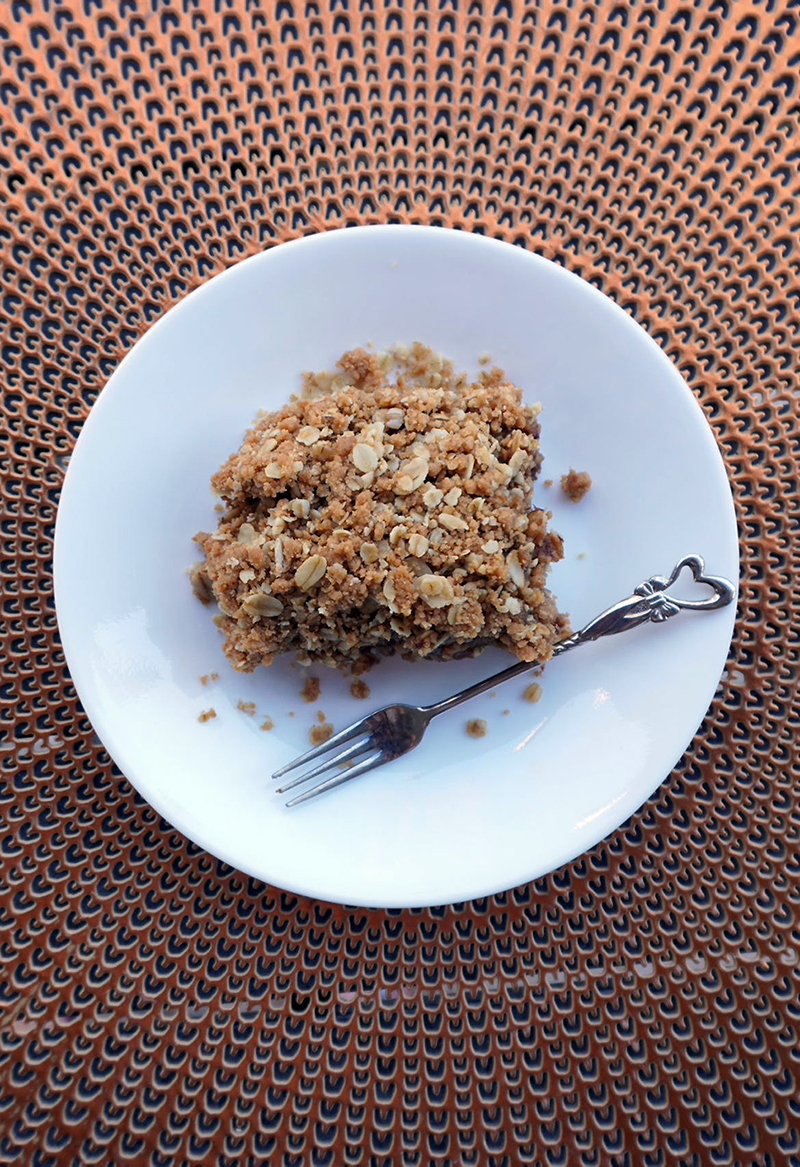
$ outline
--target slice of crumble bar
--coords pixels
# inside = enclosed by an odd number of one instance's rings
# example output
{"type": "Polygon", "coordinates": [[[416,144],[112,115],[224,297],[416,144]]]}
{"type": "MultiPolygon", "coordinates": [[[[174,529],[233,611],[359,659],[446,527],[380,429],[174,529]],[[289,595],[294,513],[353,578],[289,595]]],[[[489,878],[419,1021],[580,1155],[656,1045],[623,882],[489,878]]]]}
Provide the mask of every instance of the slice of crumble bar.
{"type": "Polygon", "coordinates": [[[212,479],[225,508],[215,532],[196,536],[206,558],[195,571],[196,590],[217,600],[227,655],[235,668],[247,673],[281,653],[293,653],[301,663],[318,662],[360,673],[382,654],[401,653],[406,659],[461,657],[496,643],[525,660],[546,662],[568,626],[545,585],[550,564],[562,557],[561,537],[548,529],[549,513],[532,507],[533,484],[540,467],[538,407],[523,405],[521,391],[494,371],[471,383],[420,345],[404,351],[400,365],[360,350],[346,354],[322,393],[260,416],[240,447],[212,479]]]}

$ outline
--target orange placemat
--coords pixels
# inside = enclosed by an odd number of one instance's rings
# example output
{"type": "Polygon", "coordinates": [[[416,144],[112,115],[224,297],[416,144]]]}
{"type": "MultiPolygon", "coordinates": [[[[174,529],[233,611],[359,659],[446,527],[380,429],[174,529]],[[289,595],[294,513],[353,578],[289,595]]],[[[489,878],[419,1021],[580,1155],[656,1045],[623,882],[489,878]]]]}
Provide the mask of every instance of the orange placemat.
{"type": "Polygon", "coordinates": [[[606,1167],[800,1164],[800,947],[797,580],[800,149],[800,16],[789,2],[519,4],[519,0],[336,0],[8,1],[0,12],[0,181],[2,416],[0,972],[0,1161],[35,1167],[66,1164],[531,1164],[606,1167]],[[97,742],[73,692],[57,639],[50,566],[54,518],[64,469],[85,415],[117,362],[154,319],[202,280],[263,246],[337,225],[393,221],[435,223],[493,235],[555,258],[613,296],[662,344],[694,388],[726,456],[740,514],[744,579],[732,656],[709,717],[680,766],[639,813],[607,841],[554,875],[492,899],[438,910],[369,912],[307,902],[249,881],[187,843],[138,798],[97,742]]]}

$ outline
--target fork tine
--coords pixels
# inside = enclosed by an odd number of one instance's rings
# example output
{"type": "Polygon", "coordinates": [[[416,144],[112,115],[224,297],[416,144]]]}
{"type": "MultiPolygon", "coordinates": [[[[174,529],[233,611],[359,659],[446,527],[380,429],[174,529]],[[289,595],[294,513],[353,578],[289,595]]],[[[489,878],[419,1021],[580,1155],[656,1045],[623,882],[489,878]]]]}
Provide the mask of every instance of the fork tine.
{"type": "Polygon", "coordinates": [[[369,716],[366,716],[335,734],[325,742],[293,760],[273,773],[273,779],[277,779],[308,762],[315,760],[339,745],[350,740],[363,731],[369,716]]]}
{"type": "Polygon", "coordinates": [[[315,797],[342,784],[346,783],[362,775],[389,760],[380,752],[368,758],[349,769],[322,782],[312,789],[297,796],[285,804],[288,808],[315,797]]]}
{"type": "Polygon", "coordinates": [[[361,737],[354,744],[340,754],[323,760],[319,765],[308,772],[304,773],[277,789],[276,793],[280,794],[284,793],[298,785],[315,777],[336,765],[346,761],[362,753],[371,747],[371,739],[367,737],[361,737]]]}

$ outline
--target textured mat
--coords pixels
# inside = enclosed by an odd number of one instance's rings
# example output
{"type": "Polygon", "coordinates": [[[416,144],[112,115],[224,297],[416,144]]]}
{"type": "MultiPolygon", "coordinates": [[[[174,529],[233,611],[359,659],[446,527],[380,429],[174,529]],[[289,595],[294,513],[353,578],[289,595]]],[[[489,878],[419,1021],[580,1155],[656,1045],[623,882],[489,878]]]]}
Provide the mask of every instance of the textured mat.
{"type": "Polygon", "coordinates": [[[463,1164],[628,1167],[800,1164],[800,767],[798,763],[798,366],[800,355],[800,14],[790,2],[614,3],[422,0],[118,0],[7,0],[0,10],[0,178],[2,429],[0,744],[0,1161],[34,1167],[67,1164],[463,1164]],[[615,297],[672,356],[696,392],[726,456],[740,515],[744,578],[732,657],[708,719],[681,764],[645,807],[609,840],[552,876],[493,899],[437,910],[365,913],[301,900],[248,881],[189,844],[140,801],[97,742],[72,689],[56,634],[51,575],[52,531],[62,475],[83,420],[110,372],[147,326],[200,281],[269,244],[336,225],[396,221],[444,224],[499,237],[556,259],[615,297]]]}

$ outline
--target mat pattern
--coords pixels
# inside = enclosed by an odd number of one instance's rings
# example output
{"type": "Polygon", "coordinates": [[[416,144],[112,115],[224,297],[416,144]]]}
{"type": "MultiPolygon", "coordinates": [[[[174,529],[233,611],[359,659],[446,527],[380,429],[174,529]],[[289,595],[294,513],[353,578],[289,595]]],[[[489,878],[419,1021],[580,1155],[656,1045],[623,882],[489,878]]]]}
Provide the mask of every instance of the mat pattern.
{"type": "Polygon", "coordinates": [[[639,0],[638,4],[504,0],[7,0],[0,8],[0,366],[2,370],[0,753],[0,1162],[26,1165],[185,1165],[540,1164],[549,1167],[773,1167],[800,1164],[800,767],[798,763],[798,366],[800,362],[800,9],[772,0],[639,0]],[[720,442],[733,483],[741,528],[743,582],[735,644],[712,710],[683,761],[642,810],[608,840],[552,876],[494,898],[437,910],[365,912],[302,900],[247,880],[185,841],[138,798],[94,737],[68,677],[57,635],[51,572],[53,526],[63,473],[84,419],[110,373],[144,330],[193,287],[245,256],[304,233],[370,222],[438,223],[501,238],[561,262],[612,296],[665,348],[691,384],[720,442]]]}

